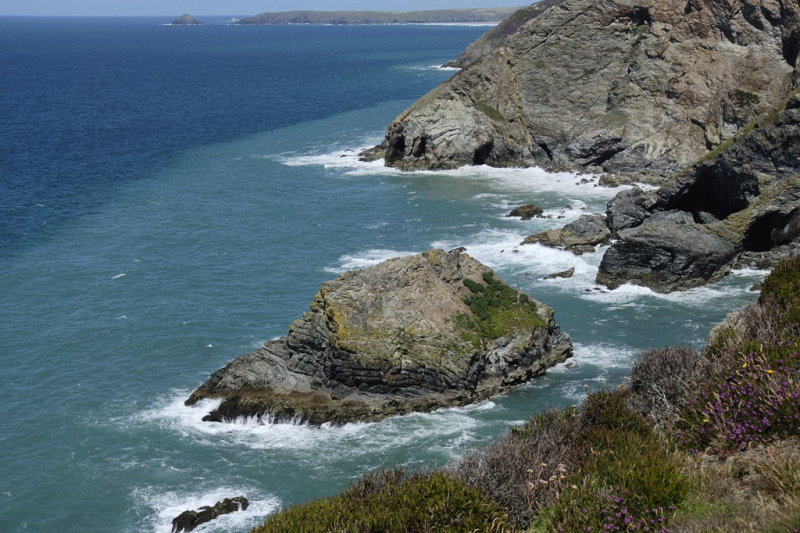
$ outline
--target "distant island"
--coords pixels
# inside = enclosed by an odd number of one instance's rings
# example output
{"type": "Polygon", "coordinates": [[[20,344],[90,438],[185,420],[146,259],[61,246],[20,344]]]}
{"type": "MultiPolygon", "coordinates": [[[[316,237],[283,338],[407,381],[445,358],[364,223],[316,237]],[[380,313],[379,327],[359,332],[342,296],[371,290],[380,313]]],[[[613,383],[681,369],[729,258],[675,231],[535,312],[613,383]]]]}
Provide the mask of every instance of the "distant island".
{"type": "Polygon", "coordinates": [[[204,23],[198,19],[188,14],[184,14],[179,17],[175,18],[171,23],[171,25],[203,25],[204,23]]]}
{"type": "Polygon", "coordinates": [[[497,22],[504,20],[519,9],[518,7],[497,7],[493,8],[480,8],[418,11],[304,11],[268,12],[239,20],[236,24],[320,24],[343,25],[384,24],[464,23],[474,23],[497,22]]]}

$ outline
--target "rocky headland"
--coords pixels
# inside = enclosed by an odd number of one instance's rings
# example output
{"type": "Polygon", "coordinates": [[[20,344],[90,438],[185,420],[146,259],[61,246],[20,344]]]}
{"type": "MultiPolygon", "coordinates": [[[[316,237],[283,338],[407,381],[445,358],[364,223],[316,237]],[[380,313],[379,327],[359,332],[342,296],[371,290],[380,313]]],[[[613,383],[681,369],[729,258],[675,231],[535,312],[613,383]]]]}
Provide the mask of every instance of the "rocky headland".
{"type": "Polygon", "coordinates": [[[200,20],[188,14],[184,14],[172,20],[171,25],[202,25],[205,23],[200,20]]]}
{"type": "Polygon", "coordinates": [[[560,3],[565,0],[541,0],[531,5],[520,9],[512,13],[494,28],[469,45],[457,58],[444,64],[443,67],[458,68],[465,68],[490,52],[504,45],[513,34],[524,24],[543,13],[546,9],[560,3]]]}
{"type": "Polygon", "coordinates": [[[743,127],[780,104],[792,88],[800,27],[800,8],[794,0],[609,0],[565,0],[526,20],[501,45],[484,54],[402,113],[389,127],[380,148],[388,165],[407,170],[453,168],[465,165],[525,166],[609,173],[659,181],[693,163],[705,153],[734,137],[743,127]]]}
{"type": "Polygon", "coordinates": [[[612,289],[630,281],[660,292],[682,290],[718,280],[737,265],[765,268],[800,251],[800,145],[798,141],[800,5],[792,0],[630,1],[553,0],[523,9],[472,45],[455,63],[464,69],[417,102],[389,125],[384,142],[369,153],[400,169],[447,169],[465,165],[538,166],[548,169],[605,173],[601,183],[638,180],[662,186],[657,191],[629,190],[610,201],[605,216],[587,215],[564,227],[529,236],[522,244],[537,243],[583,253],[610,241],[596,280],[612,289]]]}
{"type": "Polygon", "coordinates": [[[319,24],[342,25],[385,24],[463,23],[473,23],[496,22],[504,20],[519,8],[513,7],[496,7],[494,8],[475,8],[440,10],[410,11],[304,11],[268,12],[239,20],[236,24],[319,24]]]}
{"type": "Polygon", "coordinates": [[[186,402],[190,406],[205,398],[223,398],[221,405],[204,419],[208,421],[225,421],[240,416],[261,416],[274,421],[290,420],[315,424],[378,420],[393,415],[472,403],[509,390],[571,356],[572,345],[567,334],[555,323],[553,310],[504,284],[486,267],[458,249],[446,253],[440,250],[392,260],[361,270],[348,272],[322,285],[308,312],[294,322],[285,336],[265,344],[261,349],[234,360],[197,389],[186,402]]]}

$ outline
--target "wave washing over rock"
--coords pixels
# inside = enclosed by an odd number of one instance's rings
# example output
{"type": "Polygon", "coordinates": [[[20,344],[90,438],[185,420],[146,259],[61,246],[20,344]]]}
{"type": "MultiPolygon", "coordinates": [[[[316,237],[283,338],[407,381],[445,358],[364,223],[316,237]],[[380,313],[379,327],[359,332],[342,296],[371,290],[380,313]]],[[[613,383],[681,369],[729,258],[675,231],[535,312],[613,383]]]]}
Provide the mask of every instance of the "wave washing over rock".
{"type": "Polygon", "coordinates": [[[653,0],[629,1],[565,0],[522,24],[502,45],[479,58],[405,111],[389,127],[379,151],[384,153],[386,164],[407,170],[452,168],[465,165],[520,166],[538,165],[550,169],[586,170],[661,178],[692,163],[705,152],[733,137],[742,127],[779,104],[791,88],[800,31],[800,8],[794,0],[653,0]]]}
{"type": "Polygon", "coordinates": [[[196,390],[185,403],[190,406],[205,398],[223,398],[222,403],[203,420],[223,421],[242,416],[262,415],[272,421],[294,420],[315,424],[378,420],[392,415],[469,404],[507,391],[571,356],[573,343],[555,322],[553,310],[504,284],[486,267],[458,249],[446,253],[440,250],[390,260],[362,270],[344,273],[337,279],[324,283],[312,302],[310,310],[292,324],[287,335],[227,365],[196,390]]]}

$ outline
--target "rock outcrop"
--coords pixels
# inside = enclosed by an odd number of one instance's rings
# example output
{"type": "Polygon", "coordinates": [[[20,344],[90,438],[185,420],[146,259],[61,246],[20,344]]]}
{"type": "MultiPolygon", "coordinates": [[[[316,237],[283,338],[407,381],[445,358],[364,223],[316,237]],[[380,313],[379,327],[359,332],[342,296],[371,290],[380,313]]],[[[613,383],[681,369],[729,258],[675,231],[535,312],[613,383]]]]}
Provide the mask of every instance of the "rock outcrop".
{"type": "Polygon", "coordinates": [[[198,19],[188,14],[184,14],[179,17],[175,19],[171,23],[171,25],[203,25],[204,23],[198,19]]]}
{"type": "Polygon", "coordinates": [[[521,26],[540,15],[548,8],[563,2],[565,0],[541,0],[531,5],[520,9],[512,13],[497,26],[472,43],[455,59],[444,64],[443,67],[458,68],[463,68],[468,66],[489,53],[506,44],[510,36],[514,34],[521,26]]]}
{"type": "Polygon", "coordinates": [[[314,424],[378,420],[392,415],[471,403],[507,391],[571,356],[572,342],[553,320],[553,310],[502,283],[483,265],[458,249],[446,253],[440,250],[392,260],[361,270],[346,273],[334,280],[325,282],[311,304],[311,310],[293,323],[286,336],[266,343],[261,349],[232,361],[196,390],[186,402],[189,406],[205,398],[223,398],[222,404],[205,418],[210,421],[222,421],[245,415],[258,415],[274,421],[294,420],[314,424]]]}
{"type": "Polygon", "coordinates": [[[521,243],[523,245],[536,243],[552,247],[563,248],[578,255],[594,251],[597,244],[607,243],[611,233],[606,224],[605,218],[601,215],[583,215],[576,220],[559,229],[549,230],[526,237],[521,243]]]}
{"type": "Polygon", "coordinates": [[[197,510],[188,510],[183,512],[172,521],[172,533],[180,533],[186,531],[192,531],[201,525],[215,519],[220,516],[247,509],[249,505],[249,501],[243,496],[239,496],[232,498],[227,498],[218,502],[213,506],[206,506],[202,507],[197,510]]]}
{"type": "Polygon", "coordinates": [[[540,217],[543,213],[543,209],[537,205],[533,204],[526,204],[513,209],[506,217],[520,217],[524,221],[530,220],[534,217],[540,217]]]}
{"type": "Polygon", "coordinates": [[[793,0],[565,0],[522,24],[500,47],[488,52],[414,104],[389,125],[382,147],[386,164],[406,170],[452,168],[465,165],[522,166],[536,165],[551,169],[587,170],[638,176],[665,177],[696,161],[703,153],[726,142],[748,123],[778,105],[797,78],[794,67],[797,59],[800,6],[793,0]]]}
{"type": "Polygon", "coordinates": [[[800,91],[794,91],[784,104],[771,113],[746,127],[737,138],[712,151],[691,167],[680,173],[658,190],[646,192],[634,189],[621,193],[609,203],[606,220],[618,239],[605,254],[597,278],[598,282],[613,287],[628,282],[644,285],[661,292],[688,288],[719,279],[734,265],[767,268],[779,261],[800,253],[800,91]]]}

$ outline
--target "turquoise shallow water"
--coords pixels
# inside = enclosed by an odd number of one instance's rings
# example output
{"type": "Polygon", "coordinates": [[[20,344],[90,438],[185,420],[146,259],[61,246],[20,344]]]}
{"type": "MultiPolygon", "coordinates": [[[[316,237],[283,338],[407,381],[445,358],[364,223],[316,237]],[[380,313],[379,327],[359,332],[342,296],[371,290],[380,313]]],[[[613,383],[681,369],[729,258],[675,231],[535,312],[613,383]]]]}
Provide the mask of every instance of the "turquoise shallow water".
{"type": "MultiPolygon", "coordinates": [[[[473,446],[487,443],[542,408],[575,404],[589,390],[621,384],[639,350],[676,343],[701,344],[712,324],[755,296],[746,289],[764,273],[739,272],[712,286],[666,296],[629,286],[612,291],[597,290],[593,282],[601,252],[579,257],[542,247],[517,245],[525,235],[567,222],[586,212],[599,212],[616,191],[585,184],[571,174],[547,174],[536,169],[471,168],[439,173],[402,173],[357,161],[355,150],[376,143],[387,123],[422,93],[451,74],[431,67],[452,56],[483,30],[474,28],[415,27],[369,28],[235,28],[213,25],[194,34],[144,21],[1,21],[3,32],[39,31],[38,57],[51,57],[50,39],[76,39],[74,61],[108,56],[108,63],[93,63],[96,77],[114,89],[90,93],[95,99],[115,94],[129,105],[107,115],[99,103],[92,116],[110,128],[70,135],[69,113],[54,123],[47,114],[57,113],[64,102],[12,109],[17,131],[3,133],[3,222],[4,240],[0,261],[0,351],[5,405],[0,436],[0,529],[4,531],[168,531],[171,519],[183,510],[244,493],[254,504],[245,512],[224,517],[197,531],[243,531],[280,507],[338,491],[363,472],[378,466],[439,466],[473,446]],[[365,266],[396,255],[458,246],[496,269],[503,278],[557,309],[557,318],[577,345],[572,367],[562,365],[508,395],[478,405],[337,428],[276,425],[201,423],[205,411],[181,405],[190,391],[228,361],[285,332],[290,322],[305,310],[321,282],[345,270],[365,266]],[[513,206],[537,202],[554,218],[524,222],[503,217],[513,206]],[[568,280],[542,281],[542,275],[575,266],[577,275],[568,280]],[[200,82],[210,101],[174,97],[200,82]],[[124,76],[109,70],[121,57],[136,66],[124,76]],[[107,130],[129,143],[110,152],[107,130]],[[156,68],[133,60],[155,60],[153,49],[165,50],[156,68]],[[43,142],[50,134],[74,145],[43,142]],[[266,62],[255,73],[254,57],[266,62]]],[[[14,53],[1,56],[7,66],[17,60],[16,92],[32,78],[46,85],[46,71],[36,72],[14,53]]],[[[80,91],[62,98],[76,106],[90,98],[80,91]]]]}

